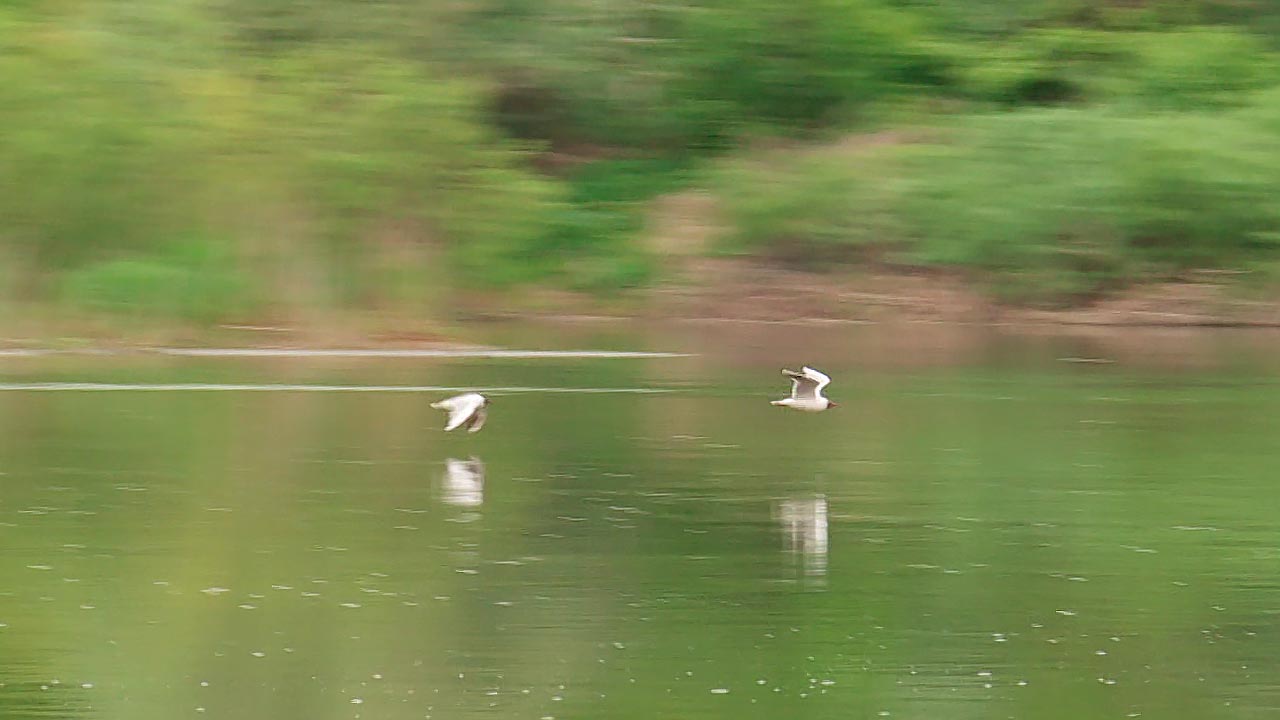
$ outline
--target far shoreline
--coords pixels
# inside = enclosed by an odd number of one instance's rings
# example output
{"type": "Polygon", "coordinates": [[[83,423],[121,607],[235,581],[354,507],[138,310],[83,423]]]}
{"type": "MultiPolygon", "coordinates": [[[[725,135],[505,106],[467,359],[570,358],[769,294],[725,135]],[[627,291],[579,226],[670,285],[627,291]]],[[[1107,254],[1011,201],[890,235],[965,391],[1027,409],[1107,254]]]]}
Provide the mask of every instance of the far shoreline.
{"type": "MultiPolygon", "coordinates": [[[[969,279],[941,272],[864,269],[825,273],[789,270],[737,258],[700,258],[676,270],[657,287],[621,291],[608,298],[539,287],[499,294],[461,293],[457,305],[447,310],[313,311],[294,318],[280,312],[198,326],[139,314],[128,318],[70,313],[56,307],[10,305],[0,326],[0,355],[121,352],[152,348],[260,351],[436,354],[560,350],[540,341],[538,334],[515,341],[493,341],[501,329],[555,325],[571,336],[571,328],[647,328],[707,326],[775,327],[942,326],[958,331],[1075,335],[1144,330],[1216,331],[1227,330],[1280,330],[1280,296],[1255,291],[1252,297],[1235,282],[1207,273],[1169,282],[1136,285],[1068,307],[1032,307],[996,301],[969,279]]],[[[634,349],[610,346],[568,349],[618,351],[634,349]]]]}

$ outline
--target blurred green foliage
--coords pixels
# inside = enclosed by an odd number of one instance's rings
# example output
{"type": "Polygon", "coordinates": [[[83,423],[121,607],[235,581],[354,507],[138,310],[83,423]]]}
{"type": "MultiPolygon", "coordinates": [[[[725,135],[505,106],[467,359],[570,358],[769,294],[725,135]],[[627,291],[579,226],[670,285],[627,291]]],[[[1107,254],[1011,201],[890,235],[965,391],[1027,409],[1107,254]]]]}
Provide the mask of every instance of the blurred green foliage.
{"type": "Polygon", "coordinates": [[[1280,222],[1280,207],[1271,200],[1280,189],[1280,138],[1242,117],[1205,115],[1125,117],[1103,110],[1053,110],[979,119],[963,130],[963,149],[922,149],[914,159],[916,184],[904,213],[913,218],[917,250],[925,260],[983,267],[1012,282],[1004,286],[1041,299],[1065,299],[1092,294],[1122,281],[1163,276],[1190,268],[1234,266],[1269,247],[1266,237],[1280,222]]]}
{"type": "Polygon", "coordinates": [[[572,144],[586,142],[664,150],[719,149],[732,145],[744,128],[766,126],[782,132],[845,119],[898,87],[940,81],[942,69],[926,46],[927,37],[910,14],[899,12],[877,0],[810,0],[795,4],[769,0],[693,0],[681,3],[585,3],[580,0],[481,0],[462,19],[469,54],[503,84],[495,101],[501,123],[513,133],[572,144]]]}
{"type": "Polygon", "coordinates": [[[789,153],[776,151],[761,157],[734,158],[718,168],[713,180],[723,204],[729,230],[721,244],[721,251],[733,254],[761,254],[790,265],[817,269],[825,263],[866,259],[896,244],[903,236],[902,218],[896,212],[903,184],[903,175],[890,151],[875,147],[834,148],[829,152],[789,153]]]}
{"type": "Polygon", "coordinates": [[[1069,104],[1111,104],[1135,110],[1193,110],[1244,103],[1249,92],[1275,83],[1275,72],[1280,63],[1258,38],[1237,30],[1197,27],[1157,32],[1118,32],[1081,28],[1033,29],[1006,41],[973,44],[956,51],[957,86],[969,98],[1007,106],[1069,104]]]}
{"type": "Polygon", "coordinates": [[[596,291],[643,286],[656,276],[658,262],[645,251],[641,236],[644,226],[644,202],[662,193],[680,188],[691,179],[685,163],[678,159],[658,158],[654,159],[617,159],[595,161],[565,175],[570,191],[568,200],[546,234],[537,257],[541,263],[558,263],[560,268],[548,267],[545,272],[556,275],[566,286],[581,290],[596,291]]]}
{"type": "Polygon", "coordinates": [[[63,296],[66,301],[80,308],[133,317],[169,317],[200,323],[207,323],[251,309],[255,289],[247,287],[245,278],[236,272],[225,253],[224,245],[204,240],[187,240],[173,245],[158,255],[109,260],[81,266],[67,273],[63,285],[63,296]]]}
{"type": "Polygon", "coordinates": [[[1280,109],[1274,93],[1231,113],[1128,115],[1104,108],[1030,110],[976,117],[934,142],[876,149],[859,157],[833,151],[783,163],[731,165],[718,180],[730,220],[732,249],[815,259],[849,256],[872,245],[891,261],[970,268],[982,271],[997,295],[1019,302],[1075,302],[1130,281],[1172,277],[1189,268],[1245,267],[1275,250],[1280,217],[1280,137],[1274,130],[1280,109]]]}
{"type": "Polygon", "coordinates": [[[1260,262],[1279,231],[1272,208],[1279,61],[1270,41],[1280,13],[1273,3],[1217,0],[1035,0],[694,0],[678,3],[565,0],[462,0],[452,3],[250,0],[133,0],[69,3],[32,0],[0,6],[0,248],[7,264],[6,300],[69,300],[75,306],[204,322],[246,315],[289,315],[305,309],[409,304],[421,312],[442,312],[443,290],[543,283],[603,293],[645,285],[662,273],[644,238],[646,204],[659,194],[700,183],[720,196],[731,228],[718,249],[807,265],[890,256],[983,268],[1067,300],[1178,268],[1260,262]],[[943,140],[926,146],[850,151],[833,138],[866,131],[885,117],[937,128],[943,140]],[[794,150],[760,156],[744,138],[786,137],[794,150]]]}

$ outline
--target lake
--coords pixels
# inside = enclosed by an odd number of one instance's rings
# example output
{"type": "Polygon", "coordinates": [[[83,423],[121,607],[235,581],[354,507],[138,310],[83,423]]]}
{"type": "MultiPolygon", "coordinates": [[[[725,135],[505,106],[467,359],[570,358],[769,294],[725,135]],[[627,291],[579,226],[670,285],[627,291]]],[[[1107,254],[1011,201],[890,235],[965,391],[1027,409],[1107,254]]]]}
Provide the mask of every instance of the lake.
{"type": "Polygon", "coordinates": [[[666,351],[676,355],[607,357],[221,357],[150,354],[0,357],[0,717],[9,718],[832,718],[1273,718],[1280,712],[1280,448],[1276,337],[1256,332],[1013,333],[967,328],[705,323],[656,328],[584,323],[574,327],[496,326],[485,332],[508,348],[666,351]],[[769,406],[789,388],[778,368],[809,362],[835,377],[827,393],[842,406],[815,416],[769,406]],[[463,387],[496,388],[488,425],[477,435],[442,432],[444,415],[427,404],[463,387]]]}

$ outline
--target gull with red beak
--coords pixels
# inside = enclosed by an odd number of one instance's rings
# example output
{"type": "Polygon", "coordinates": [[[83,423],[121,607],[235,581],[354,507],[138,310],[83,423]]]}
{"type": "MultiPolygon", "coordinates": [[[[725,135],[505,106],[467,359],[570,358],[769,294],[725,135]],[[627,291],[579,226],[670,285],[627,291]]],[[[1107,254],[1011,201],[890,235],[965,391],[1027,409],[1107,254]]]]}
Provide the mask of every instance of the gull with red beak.
{"type": "Polygon", "coordinates": [[[806,366],[799,372],[783,369],[782,373],[792,379],[791,397],[773,401],[771,404],[809,412],[819,412],[834,407],[838,407],[837,403],[831,401],[822,395],[822,391],[832,381],[828,376],[812,368],[806,366]]]}

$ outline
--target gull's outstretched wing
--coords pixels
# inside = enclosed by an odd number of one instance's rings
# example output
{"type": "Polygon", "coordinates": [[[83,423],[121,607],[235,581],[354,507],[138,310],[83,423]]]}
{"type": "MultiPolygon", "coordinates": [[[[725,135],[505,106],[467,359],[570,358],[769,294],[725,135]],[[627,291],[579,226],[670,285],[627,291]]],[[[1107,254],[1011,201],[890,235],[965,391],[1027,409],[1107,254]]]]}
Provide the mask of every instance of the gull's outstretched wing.
{"type": "Polygon", "coordinates": [[[792,379],[792,397],[797,399],[805,397],[815,398],[819,387],[818,381],[808,374],[810,369],[806,367],[803,372],[797,372],[787,369],[783,369],[783,373],[792,379]]]}
{"type": "Polygon", "coordinates": [[[823,373],[805,365],[802,371],[806,378],[815,384],[814,394],[820,394],[823,389],[831,382],[831,378],[823,373]]]}
{"type": "Polygon", "coordinates": [[[476,412],[484,407],[485,403],[484,397],[476,393],[467,393],[431,404],[433,408],[446,410],[449,414],[448,420],[444,431],[452,431],[469,420],[476,412]]]}

